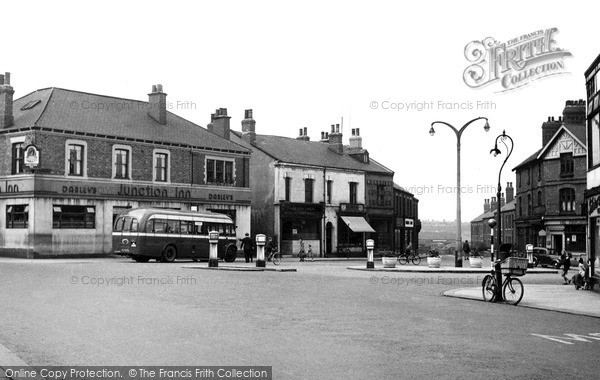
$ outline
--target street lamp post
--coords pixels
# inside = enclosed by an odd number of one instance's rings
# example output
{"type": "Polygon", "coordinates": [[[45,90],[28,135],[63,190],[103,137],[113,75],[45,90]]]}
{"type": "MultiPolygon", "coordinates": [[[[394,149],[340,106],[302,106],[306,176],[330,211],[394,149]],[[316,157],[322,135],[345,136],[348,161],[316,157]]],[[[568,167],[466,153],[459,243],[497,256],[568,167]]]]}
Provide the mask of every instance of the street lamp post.
{"type": "MultiPolygon", "coordinates": [[[[500,248],[502,240],[502,234],[501,201],[501,174],[504,167],[514,148],[514,142],[512,138],[503,131],[502,134],[496,137],[494,148],[490,150],[490,154],[493,154],[495,158],[497,155],[502,153],[498,147],[499,140],[506,148],[507,154],[500,168],[498,176],[497,193],[497,217],[495,243],[496,259],[500,260],[500,248]],[[510,140],[510,149],[505,141],[510,140]]],[[[495,265],[496,277],[497,284],[502,284],[502,277],[499,260],[495,265]]],[[[496,301],[502,301],[502,295],[501,286],[496,286],[496,301]]],[[[492,261],[494,264],[494,257],[492,252],[492,261]]]]}
{"type": "Polygon", "coordinates": [[[486,132],[490,129],[489,123],[487,117],[478,117],[469,121],[459,129],[457,129],[450,124],[442,121],[434,121],[431,125],[429,132],[432,137],[435,133],[433,125],[437,123],[445,125],[451,128],[455,132],[457,139],[457,199],[456,210],[457,232],[457,249],[455,255],[455,266],[458,266],[458,253],[461,249],[462,238],[461,227],[461,184],[460,180],[461,176],[460,165],[460,161],[461,145],[460,140],[463,132],[469,125],[478,120],[485,119],[486,121],[484,128],[486,132]]]}

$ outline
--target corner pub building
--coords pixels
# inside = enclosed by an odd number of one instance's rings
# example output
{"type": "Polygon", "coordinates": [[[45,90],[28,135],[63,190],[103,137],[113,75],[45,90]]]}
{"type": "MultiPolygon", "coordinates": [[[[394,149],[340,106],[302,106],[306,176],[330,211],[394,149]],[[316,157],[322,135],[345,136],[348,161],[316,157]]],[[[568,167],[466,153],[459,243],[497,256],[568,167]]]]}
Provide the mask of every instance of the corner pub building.
{"type": "Polygon", "coordinates": [[[238,228],[239,237],[250,230],[249,150],[229,140],[229,118],[225,109],[219,109],[213,117],[212,132],[167,111],[166,96],[161,85],[153,85],[148,102],[99,95],[57,88],[40,89],[13,101],[14,90],[10,83],[10,73],[0,75],[0,209],[0,255],[31,258],[60,257],[76,255],[106,255],[112,252],[111,234],[113,221],[118,214],[127,208],[148,207],[224,213],[231,216],[238,228]]]}

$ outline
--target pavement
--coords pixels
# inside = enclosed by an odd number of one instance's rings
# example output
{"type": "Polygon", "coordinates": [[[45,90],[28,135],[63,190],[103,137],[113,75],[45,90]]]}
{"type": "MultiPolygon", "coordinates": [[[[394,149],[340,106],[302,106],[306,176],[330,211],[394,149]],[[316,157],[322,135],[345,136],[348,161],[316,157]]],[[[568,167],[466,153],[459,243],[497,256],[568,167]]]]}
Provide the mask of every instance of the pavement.
{"type": "MultiPolygon", "coordinates": [[[[517,306],[537,309],[548,310],[565,313],[600,318],[600,291],[576,290],[573,285],[538,285],[526,284],[524,287],[524,293],[523,298],[517,306]]],[[[451,297],[476,300],[484,303],[481,287],[471,287],[448,290],[442,293],[444,296],[451,297]]]]}

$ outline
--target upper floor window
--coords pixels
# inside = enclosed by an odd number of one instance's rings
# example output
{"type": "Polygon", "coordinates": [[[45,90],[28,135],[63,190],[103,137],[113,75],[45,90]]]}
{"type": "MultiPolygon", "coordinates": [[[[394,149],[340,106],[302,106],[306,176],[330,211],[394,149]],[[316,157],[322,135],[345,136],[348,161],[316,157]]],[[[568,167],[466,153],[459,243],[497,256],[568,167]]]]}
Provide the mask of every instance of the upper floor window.
{"type": "Polygon", "coordinates": [[[113,148],[113,173],[112,177],[116,179],[131,179],[131,147],[115,145],[113,148]]]}
{"type": "Polygon", "coordinates": [[[521,217],[523,216],[522,209],[522,198],[519,196],[517,200],[518,208],[518,213],[519,217],[521,217]]]}
{"type": "Polygon", "coordinates": [[[377,205],[380,206],[384,206],[385,204],[385,185],[377,185],[377,189],[376,187],[377,193],[377,205]]]}
{"type": "Polygon", "coordinates": [[[575,190],[571,188],[566,188],[559,191],[560,203],[560,212],[575,212],[575,190]]]}
{"type": "Polygon", "coordinates": [[[153,156],[154,168],[154,173],[153,177],[155,182],[170,182],[169,157],[170,156],[168,151],[155,149],[153,156]]]}
{"type": "Polygon", "coordinates": [[[528,215],[531,215],[532,213],[532,198],[531,194],[528,194],[527,197],[527,211],[528,215]]]}
{"type": "Polygon", "coordinates": [[[542,193],[543,192],[539,191],[537,193],[537,204],[538,206],[542,206],[542,193]]]}
{"type": "Polygon", "coordinates": [[[80,141],[73,141],[67,141],[66,148],[66,171],[68,176],[78,176],[85,177],[87,168],[86,169],[87,157],[87,143],[80,141]]]}
{"type": "Polygon", "coordinates": [[[527,168],[527,184],[529,185],[531,182],[531,168],[527,168]]]}
{"type": "Polygon", "coordinates": [[[290,202],[291,200],[291,184],[292,178],[288,176],[287,176],[284,178],[285,182],[285,201],[290,202]]]}
{"type": "Polygon", "coordinates": [[[305,202],[308,203],[313,203],[314,200],[313,197],[314,179],[310,178],[305,178],[305,202]]]}
{"type": "Polygon", "coordinates": [[[213,158],[206,158],[206,182],[212,184],[217,184],[234,185],[234,166],[233,161],[228,160],[224,160],[213,158]]]}
{"type": "Polygon", "coordinates": [[[538,166],[538,181],[540,181],[542,177],[542,162],[540,162],[538,166]]]}
{"type": "Polygon", "coordinates": [[[332,180],[328,180],[327,183],[326,194],[327,198],[326,202],[327,204],[331,204],[332,202],[332,190],[333,182],[332,180]]]}
{"type": "Polygon", "coordinates": [[[563,176],[572,176],[574,172],[574,167],[573,154],[574,153],[571,152],[567,153],[561,153],[560,156],[560,175],[563,176]]]}
{"type": "Polygon", "coordinates": [[[349,202],[350,204],[354,204],[358,203],[357,201],[357,197],[358,183],[356,182],[350,182],[349,185],[349,202]]]}
{"type": "Polygon", "coordinates": [[[24,149],[23,142],[12,143],[12,157],[11,174],[19,174],[24,172],[24,149]]]}

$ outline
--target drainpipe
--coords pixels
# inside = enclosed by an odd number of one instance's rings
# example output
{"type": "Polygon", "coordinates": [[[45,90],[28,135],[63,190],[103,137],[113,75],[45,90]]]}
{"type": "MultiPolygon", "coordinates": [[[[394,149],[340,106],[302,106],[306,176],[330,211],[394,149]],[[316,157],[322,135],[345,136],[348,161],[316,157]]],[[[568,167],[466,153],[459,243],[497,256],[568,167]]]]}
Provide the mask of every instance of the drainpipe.
{"type": "Polygon", "coordinates": [[[323,211],[322,236],[321,251],[321,257],[325,256],[326,249],[325,244],[326,246],[326,218],[327,196],[327,190],[326,185],[327,187],[326,176],[326,167],[324,167],[323,170],[323,201],[324,199],[323,206],[324,204],[323,211]]]}

